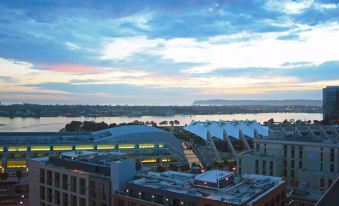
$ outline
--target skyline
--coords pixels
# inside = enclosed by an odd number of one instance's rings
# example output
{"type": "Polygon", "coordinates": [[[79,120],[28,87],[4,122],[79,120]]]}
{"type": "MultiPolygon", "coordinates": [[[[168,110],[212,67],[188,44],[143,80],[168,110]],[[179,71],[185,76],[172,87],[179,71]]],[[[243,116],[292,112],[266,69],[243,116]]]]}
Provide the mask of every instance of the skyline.
{"type": "Polygon", "coordinates": [[[339,1],[250,1],[141,1],[87,1],[59,1],[55,2],[37,1],[4,1],[0,3],[0,71],[0,102],[5,103],[19,103],[23,102],[49,104],[104,104],[183,105],[192,104],[193,100],[211,99],[322,99],[322,88],[339,84],[339,18],[339,1]]]}

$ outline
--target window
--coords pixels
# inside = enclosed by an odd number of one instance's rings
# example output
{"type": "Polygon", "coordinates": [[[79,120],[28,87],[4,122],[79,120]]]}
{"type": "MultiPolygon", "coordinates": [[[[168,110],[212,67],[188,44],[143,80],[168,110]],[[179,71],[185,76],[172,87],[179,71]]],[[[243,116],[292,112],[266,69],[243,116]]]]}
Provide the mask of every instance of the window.
{"type": "Polygon", "coordinates": [[[299,159],[302,159],[303,155],[303,147],[301,146],[299,146],[299,159]]]}
{"type": "Polygon", "coordinates": [[[270,206],[274,206],[274,199],[273,197],[270,201],[270,206]]]}
{"type": "Polygon", "coordinates": [[[334,163],[330,164],[330,172],[334,172],[334,164],[332,164],[334,163]]]}
{"type": "Polygon", "coordinates": [[[294,178],[295,174],[294,175],[294,170],[291,170],[291,178],[294,178]]]}
{"type": "Polygon", "coordinates": [[[86,183],[85,179],[81,178],[80,177],[79,184],[80,194],[83,194],[84,195],[86,191],[86,183]]]}
{"type": "Polygon", "coordinates": [[[62,177],[62,189],[67,190],[68,190],[68,176],[65,174],[63,174],[62,177]]]}
{"type": "Polygon", "coordinates": [[[52,171],[47,170],[47,182],[46,180],[48,186],[49,184],[51,187],[52,183],[52,171]]]}
{"type": "Polygon", "coordinates": [[[71,195],[71,206],[77,206],[77,197],[75,195],[71,195]]]}
{"type": "Polygon", "coordinates": [[[44,186],[40,186],[40,198],[41,200],[45,200],[45,187],[44,186]]]}
{"type": "Polygon", "coordinates": [[[79,198],[79,205],[84,206],[82,205],[86,205],[86,201],[85,198],[79,198]]]}
{"type": "Polygon", "coordinates": [[[68,193],[63,193],[62,197],[63,201],[63,206],[68,206],[68,193]]]}
{"type": "Polygon", "coordinates": [[[331,149],[330,152],[330,161],[333,162],[334,160],[334,149],[331,149]]]}
{"type": "Polygon", "coordinates": [[[288,160],[284,159],[283,164],[284,167],[287,167],[287,161],[288,160]]]}
{"type": "Polygon", "coordinates": [[[266,144],[264,144],[264,155],[266,155],[266,144]]]}
{"type": "Polygon", "coordinates": [[[270,176],[273,176],[273,161],[270,161],[270,176]]]}
{"type": "Polygon", "coordinates": [[[295,147],[293,146],[291,146],[291,158],[294,158],[295,156],[295,147]]]}
{"type": "Polygon", "coordinates": [[[302,166],[302,161],[299,161],[299,169],[302,169],[303,165],[302,166]]]}
{"type": "Polygon", "coordinates": [[[40,183],[45,183],[45,170],[44,169],[40,169],[40,183]]]}
{"type": "Polygon", "coordinates": [[[259,160],[256,160],[255,165],[255,173],[258,174],[259,172],[258,173],[259,167],[259,160]]]}
{"type": "Polygon", "coordinates": [[[260,148],[260,144],[257,143],[256,146],[256,151],[259,152],[260,148]]]}
{"type": "Polygon", "coordinates": [[[132,202],[128,201],[128,206],[135,206],[138,205],[134,202],[132,202]]]}
{"type": "Polygon", "coordinates": [[[77,192],[77,181],[76,177],[72,176],[71,177],[71,191],[73,192],[77,192]]]}
{"type": "Polygon", "coordinates": [[[262,174],[265,175],[266,175],[266,162],[267,161],[263,160],[262,165],[262,174]]]}
{"type": "Polygon", "coordinates": [[[320,178],[320,187],[324,187],[324,178],[320,178]]]}
{"type": "Polygon", "coordinates": [[[55,195],[54,193],[55,197],[55,204],[60,205],[60,192],[56,190],[54,191],[55,195]]]}
{"type": "Polygon", "coordinates": [[[60,173],[56,172],[54,174],[54,183],[55,187],[60,188],[60,173]]]}
{"type": "Polygon", "coordinates": [[[291,160],[291,168],[294,168],[295,166],[295,165],[294,162],[295,164],[294,160],[291,160]]]}
{"type": "Polygon", "coordinates": [[[321,163],[320,166],[320,170],[323,171],[323,163],[321,163]]]}
{"type": "Polygon", "coordinates": [[[284,145],[284,157],[287,157],[287,145],[284,145]]]}
{"type": "Polygon", "coordinates": [[[47,200],[48,202],[52,202],[52,189],[48,188],[47,189],[47,200]]]}
{"type": "Polygon", "coordinates": [[[286,177],[287,175],[287,169],[284,169],[283,172],[283,176],[286,177]]]}

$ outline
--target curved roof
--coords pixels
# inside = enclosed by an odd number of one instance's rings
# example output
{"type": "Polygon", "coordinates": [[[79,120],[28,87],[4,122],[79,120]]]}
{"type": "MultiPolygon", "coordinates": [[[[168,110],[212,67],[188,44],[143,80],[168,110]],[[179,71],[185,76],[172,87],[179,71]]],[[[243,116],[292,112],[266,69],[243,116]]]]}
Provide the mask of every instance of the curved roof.
{"type": "Polygon", "coordinates": [[[165,131],[155,127],[143,125],[127,125],[129,126],[124,126],[112,128],[107,129],[91,133],[95,142],[110,143],[108,142],[117,143],[129,143],[133,144],[146,143],[163,143],[171,146],[183,155],[183,153],[181,145],[181,141],[175,137],[172,133],[165,131]]]}
{"type": "Polygon", "coordinates": [[[220,139],[223,139],[224,135],[225,134],[236,139],[239,139],[241,133],[242,134],[249,138],[254,138],[256,133],[264,137],[268,136],[268,127],[263,126],[259,124],[255,121],[225,121],[222,120],[218,121],[206,121],[202,122],[198,121],[193,121],[188,125],[184,129],[195,134],[196,135],[201,137],[206,140],[209,132],[211,135],[220,139]]]}

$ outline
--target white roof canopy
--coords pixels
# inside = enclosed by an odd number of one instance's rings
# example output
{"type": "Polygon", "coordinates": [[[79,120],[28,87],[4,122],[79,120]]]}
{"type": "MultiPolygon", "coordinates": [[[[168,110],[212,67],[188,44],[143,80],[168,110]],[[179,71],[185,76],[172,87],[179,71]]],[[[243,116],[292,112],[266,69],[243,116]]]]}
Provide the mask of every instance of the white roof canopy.
{"type": "Polygon", "coordinates": [[[259,124],[255,121],[226,121],[221,120],[219,121],[206,121],[202,122],[198,121],[193,121],[188,125],[184,129],[206,140],[208,132],[209,132],[211,136],[218,138],[222,140],[226,134],[227,135],[236,139],[240,139],[240,134],[242,134],[246,137],[251,138],[255,138],[255,133],[263,137],[268,137],[268,127],[263,126],[259,124]]]}

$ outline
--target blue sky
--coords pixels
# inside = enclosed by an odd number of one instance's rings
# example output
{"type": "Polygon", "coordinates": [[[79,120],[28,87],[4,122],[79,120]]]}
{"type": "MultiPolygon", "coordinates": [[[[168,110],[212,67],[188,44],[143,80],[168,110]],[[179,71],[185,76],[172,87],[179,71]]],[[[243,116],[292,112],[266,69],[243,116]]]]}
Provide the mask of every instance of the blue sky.
{"type": "Polygon", "coordinates": [[[189,105],[196,99],[321,99],[321,89],[327,85],[339,85],[339,1],[316,1],[312,0],[292,1],[230,0],[226,1],[208,0],[204,1],[192,0],[174,0],[90,1],[2,0],[0,6],[0,101],[6,103],[29,102],[33,103],[102,104],[189,105]]]}

